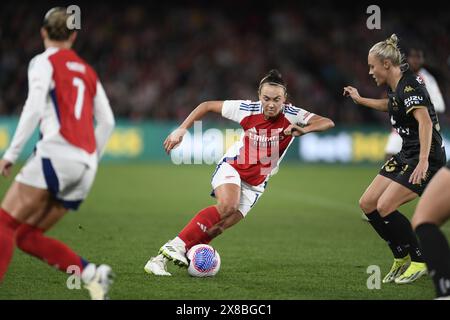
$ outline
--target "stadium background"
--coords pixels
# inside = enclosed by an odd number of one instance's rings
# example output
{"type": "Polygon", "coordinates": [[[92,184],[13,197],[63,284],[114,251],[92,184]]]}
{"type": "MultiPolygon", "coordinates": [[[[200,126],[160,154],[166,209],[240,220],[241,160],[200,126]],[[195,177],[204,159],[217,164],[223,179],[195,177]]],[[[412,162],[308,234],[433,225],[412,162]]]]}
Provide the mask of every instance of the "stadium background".
{"type": "MultiPolygon", "coordinates": [[[[366,267],[377,263],[385,273],[391,262],[388,251],[359,215],[358,198],[383,162],[385,142],[390,129],[387,115],[359,107],[341,95],[343,86],[354,85],[363,96],[382,97],[384,88],[377,88],[368,73],[366,58],[370,46],[396,32],[404,49],[417,45],[424,49],[427,69],[436,77],[448,108],[450,87],[450,20],[445,3],[429,3],[421,9],[405,4],[381,2],[381,30],[369,30],[366,26],[368,2],[286,2],[282,3],[234,1],[216,4],[205,1],[193,1],[150,4],[143,2],[12,2],[0,3],[0,152],[8,147],[27,93],[27,67],[29,60],[43,49],[38,31],[44,14],[51,6],[77,4],[81,9],[81,28],[74,48],[96,69],[103,83],[118,121],[91,195],[78,213],[70,216],[49,233],[65,240],[90,260],[105,260],[119,273],[112,299],[425,299],[433,297],[431,282],[426,279],[405,288],[384,285],[381,290],[368,290],[366,267]],[[260,78],[271,68],[278,68],[288,82],[289,98],[293,104],[333,119],[338,126],[325,134],[304,136],[294,144],[262,200],[245,221],[212,243],[222,253],[223,269],[217,278],[204,281],[189,279],[181,269],[170,279],[155,279],[143,273],[143,265],[162,243],[175,234],[195,212],[212,202],[208,197],[213,164],[237,135],[226,131],[236,125],[213,115],[204,120],[202,132],[184,140],[181,166],[163,152],[162,141],[195,106],[204,100],[257,99],[256,90],[260,78]]],[[[65,288],[65,276],[17,251],[13,263],[0,294],[0,299],[85,299],[85,293],[65,288]]],[[[439,117],[446,140],[450,140],[448,111],[439,117]]],[[[29,155],[37,138],[37,134],[23,153],[23,161],[29,155]]],[[[408,217],[413,213],[414,203],[403,208],[408,217]]],[[[10,181],[1,183],[2,195],[10,181]]]]}

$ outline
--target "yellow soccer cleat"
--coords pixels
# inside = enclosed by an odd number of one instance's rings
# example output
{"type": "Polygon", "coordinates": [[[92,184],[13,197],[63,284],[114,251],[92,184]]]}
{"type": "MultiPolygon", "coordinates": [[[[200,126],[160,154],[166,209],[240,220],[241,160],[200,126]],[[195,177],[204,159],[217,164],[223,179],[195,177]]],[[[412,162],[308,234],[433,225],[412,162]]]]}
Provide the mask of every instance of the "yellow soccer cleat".
{"type": "Polygon", "coordinates": [[[405,284],[414,282],[422,276],[427,274],[427,268],[425,263],[417,262],[413,261],[405,272],[395,279],[395,283],[398,284],[405,284]]]}
{"type": "Polygon", "coordinates": [[[392,282],[398,277],[404,273],[408,268],[411,262],[410,257],[408,254],[406,257],[402,258],[395,258],[392,266],[390,270],[387,275],[386,275],[382,281],[384,283],[388,283],[392,282]]]}

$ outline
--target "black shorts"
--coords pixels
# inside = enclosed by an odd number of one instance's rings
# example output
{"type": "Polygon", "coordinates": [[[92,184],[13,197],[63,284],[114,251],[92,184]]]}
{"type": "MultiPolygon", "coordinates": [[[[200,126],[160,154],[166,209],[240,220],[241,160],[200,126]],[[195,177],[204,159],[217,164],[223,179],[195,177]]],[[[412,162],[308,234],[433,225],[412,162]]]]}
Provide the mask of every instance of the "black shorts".
{"type": "Polygon", "coordinates": [[[448,161],[446,165],[447,168],[450,169],[450,161],[448,161]]]}
{"type": "MultiPolygon", "coordinates": [[[[410,190],[421,196],[425,189],[428,184],[432,178],[445,164],[445,160],[439,161],[429,161],[429,167],[427,172],[426,179],[419,184],[413,184],[408,181],[415,168],[418,162],[418,159],[406,159],[398,154],[393,156],[384,164],[379,173],[379,174],[392,180],[404,186],[410,190]]],[[[446,164],[448,168],[449,166],[450,162],[446,164]]]]}

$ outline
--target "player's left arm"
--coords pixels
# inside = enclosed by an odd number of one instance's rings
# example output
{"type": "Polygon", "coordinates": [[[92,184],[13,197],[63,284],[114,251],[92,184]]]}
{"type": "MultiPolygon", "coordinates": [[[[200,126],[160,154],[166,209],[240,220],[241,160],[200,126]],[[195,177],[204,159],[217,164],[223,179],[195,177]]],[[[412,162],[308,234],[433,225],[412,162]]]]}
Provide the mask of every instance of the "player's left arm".
{"type": "Polygon", "coordinates": [[[296,124],[292,124],[287,128],[285,129],[284,133],[287,135],[299,136],[304,135],[311,132],[318,132],[325,131],[335,126],[334,122],[331,119],[314,114],[303,127],[296,124]]]}
{"type": "Polygon", "coordinates": [[[94,98],[94,117],[97,123],[95,130],[95,135],[97,147],[98,160],[99,162],[106,148],[107,143],[113,132],[115,125],[115,120],[113,112],[110,105],[109,100],[103,87],[100,81],[97,81],[97,85],[96,94],[94,98]]]}
{"type": "Polygon", "coordinates": [[[419,132],[420,150],[419,161],[415,169],[409,178],[409,182],[415,184],[420,184],[421,180],[425,180],[427,172],[429,165],[428,159],[431,147],[433,123],[429,115],[427,107],[423,106],[416,106],[412,111],[413,116],[417,121],[419,125],[419,132]]]}

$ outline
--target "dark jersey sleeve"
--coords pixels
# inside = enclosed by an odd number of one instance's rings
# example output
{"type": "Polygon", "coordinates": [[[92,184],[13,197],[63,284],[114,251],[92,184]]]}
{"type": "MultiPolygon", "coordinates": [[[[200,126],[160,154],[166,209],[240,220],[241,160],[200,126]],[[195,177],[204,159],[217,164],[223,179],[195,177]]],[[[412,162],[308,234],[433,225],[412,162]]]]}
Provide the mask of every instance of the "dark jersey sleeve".
{"type": "Polygon", "coordinates": [[[399,96],[405,107],[406,114],[408,114],[415,109],[420,108],[426,108],[430,107],[430,101],[429,96],[426,90],[422,79],[418,76],[414,76],[409,76],[400,89],[399,96]]]}

